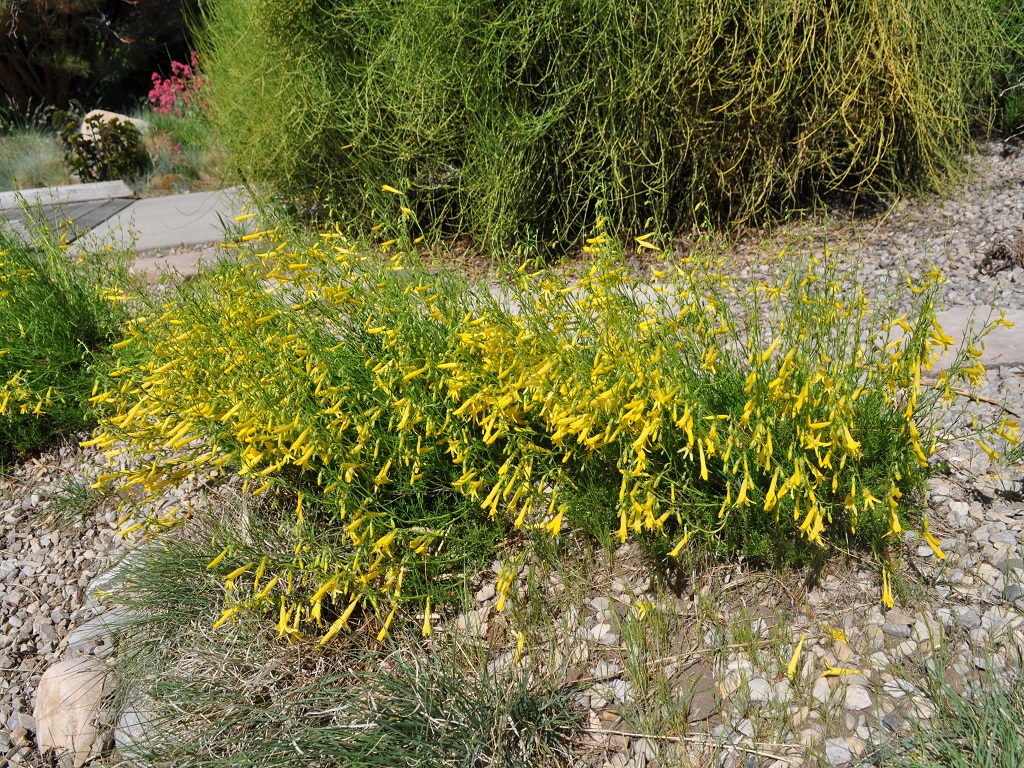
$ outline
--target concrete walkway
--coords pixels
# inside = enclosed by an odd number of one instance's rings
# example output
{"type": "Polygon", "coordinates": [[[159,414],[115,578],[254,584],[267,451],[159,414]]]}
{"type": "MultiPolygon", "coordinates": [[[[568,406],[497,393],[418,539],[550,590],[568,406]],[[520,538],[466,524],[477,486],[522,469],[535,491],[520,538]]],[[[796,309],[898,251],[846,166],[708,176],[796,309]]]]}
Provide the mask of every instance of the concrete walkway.
{"type": "Polygon", "coordinates": [[[91,228],[89,232],[78,239],[76,245],[82,248],[92,248],[112,242],[134,247],[137,253],[188,245],[222,242],[229,228],[238,226],[234,220],[243,209],[246,199],[243,192],[234,187],[225,190],[140,199],[91,228]]]}
{"type": "Polygon", "coordinates": [[[102,182],[4,193],[0,194],[0,226],[10,227],[23,235],[27,229],[22,203],[26,203],[37,211],[53,226],[70,221],[72,252],[95,249],[112,244],[136,251],[136,272],[155,280],[163,271],[172,270],[183,276],[194,275],[202,262],[216,259],[217,245],[224,240],[226,231],[253,231],[254,219],[238,224],[235,220],[247,202],[245,191],[237,188],[136,200],[130,187],[122,182],[102,182]]]}

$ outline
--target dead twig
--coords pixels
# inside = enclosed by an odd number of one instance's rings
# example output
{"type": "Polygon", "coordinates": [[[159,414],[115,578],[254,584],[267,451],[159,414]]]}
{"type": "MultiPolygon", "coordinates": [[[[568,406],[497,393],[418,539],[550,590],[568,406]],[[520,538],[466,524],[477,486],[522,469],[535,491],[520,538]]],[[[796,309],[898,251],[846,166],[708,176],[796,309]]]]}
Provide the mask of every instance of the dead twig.
{"type": "MultiPolygon", "coordinates": [[[[695,743],[705,745],[712,740],[707,737],[689,736],[676,736],[604,729],[590,728],[583,728],[583,732],[591,735],[620,736],[673,743],[695,743]]],[[[757,756],[784,762],[788,765],[793,765],[793,759],[776,753],[769,752],[740,744],[728,744],[723,746],[757,756]]],[[[767,742],[752,742],[755,744],[774,747],[781,747],[796,746],[767,742]]]]}
{"type": "MultiPolygon", "coordinates": [[[[949,386],[949,390],[960,396],[977,402],[981,402],[995,406],[1007,413],[1015,417],[1019,418],[1019,414],[1001,402],[995,399],[973,393],[968,390],[962,388],[949,386]]],[[[941,382],[933,380],[922,380],[922,383],[937,389],[941,388],[945,385],[941,382]]]]}

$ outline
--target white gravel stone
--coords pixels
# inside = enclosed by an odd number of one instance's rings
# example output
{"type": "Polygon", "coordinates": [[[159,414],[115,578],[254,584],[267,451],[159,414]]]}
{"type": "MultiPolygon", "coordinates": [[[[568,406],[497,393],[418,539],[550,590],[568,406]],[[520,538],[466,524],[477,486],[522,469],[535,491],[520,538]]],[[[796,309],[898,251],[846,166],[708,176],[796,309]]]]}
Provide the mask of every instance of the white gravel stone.
{"type": "Polygon", "coordinates": [[[812,691],[813,698],[820,703],[825,703],[831,697],[831,689],[827,679],[822,677],[820,677],[815,680],[812,691]]]}
{"type": "Polygon", "coordinates": [[[845,766],[853,760],[853,755],[844,738],[831,738],[826,740],[825,747],[825,756],[827,761],[830,766],[845,766]]]}
{"type": "Polygon", "coordinates": [[[772,699],[773,693],[771,683],[766,679],[762,677],[756,677],[749,681],[748,686],[749,695],[752,702],[767,703],[772,699]]]}
{"type": "Polygon", "coordinates": [[[862,710],[870,708],[874,705],[870,694],[864,686],[855,683],[849,685],[846,690],[845,694],[844,703],[847,710],[862,710]]]}
{"type": "Polygon", "coordinates": [[[483,603],[493,598],[495,594],[495,585],[492,583],[485,583],[477,593],[475,597],[476,601],[483,603]]]}

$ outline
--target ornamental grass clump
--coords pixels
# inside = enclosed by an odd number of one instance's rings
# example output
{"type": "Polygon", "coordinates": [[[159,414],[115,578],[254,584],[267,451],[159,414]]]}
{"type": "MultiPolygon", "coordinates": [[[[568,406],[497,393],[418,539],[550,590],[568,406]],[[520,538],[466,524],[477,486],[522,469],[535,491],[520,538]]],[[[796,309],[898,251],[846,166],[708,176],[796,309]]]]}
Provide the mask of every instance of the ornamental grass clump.
{"type": "MultiPolygon", "coordinates": [[[[937,420],[962,382],[975,383],[985,374],[973,345],[965,345],[950,368],[934,370],[933,359],[953,343],[936,322],[935,299],[942,278],[935,270],[910,282],[900,314],[894,300],[874,307],[854,281],[841,282],[828,261],[784,255],[785,276],[773,282],[735,280],[710,256],[663,261],[647,280],[631,271],[602,223],[587,247],[595,259],[574,276],[525,266],[496,288],[469,284],[452,272],[424,270],[413,254],[390,241],[375,249],[327,232],[312,246],[293,249],[267,232],[248,236],[272,243],[265,251],[244,250],[203,279],[179,285],[164,298],[137,297],[139,313],[126,327],[123,362],[92,400],[109,408],[91,443],[118,453],[125,443],[139,459],[137,470],[102,475],[98,482],[141,486],[149,497],[204,466],[235,466],[253,495],[275,494],[282,521],[299,536],[292,553],[225,546],[208,566],[225,580],[227,603],[219,625],[250,609],[273,612],[281,635],[328,640],[357,621],[383,639],[397,611],[414,604],[430,634],[430,606],[462,579],[466,561],[519,532],[558,537],[565,525],[592,526],[603,514],[618,541],[638,536],[663,555],[678,557],[686,547],[779,562],[838,547],[863,549],[883,563],[908,524],[922,525],[924,538],[944,557],[915,508],[939,437],[937,420]]],[[[498,583],[500,609],[515,581],[517,563],[507,555],[498,583]]],[[[166,519],[134,521],[132,529],[175,524],[166,519]]],[[[882,599],[893,602],[887,577],[882,599]]]]}
{"type": "MultiPolygon", "coordinates": [[[[885,747],[885,764],[898,768],[1015,768],[1024,763],[1024,688],[1021,684],[1024,651],[1018,642],[1007,642],[1000,655],[1005,654],[1005,665],[987,667],[984,672],[966,681],[965,690],[958,691],[944,679],[943,668],[929,663],[921,678],[920,687],[929,707],[929,717],[912,723],[911,735],[885,747]]],[[[977,658],[989,661],[997,653],[991,648],[976,648],[977,658]]]]}

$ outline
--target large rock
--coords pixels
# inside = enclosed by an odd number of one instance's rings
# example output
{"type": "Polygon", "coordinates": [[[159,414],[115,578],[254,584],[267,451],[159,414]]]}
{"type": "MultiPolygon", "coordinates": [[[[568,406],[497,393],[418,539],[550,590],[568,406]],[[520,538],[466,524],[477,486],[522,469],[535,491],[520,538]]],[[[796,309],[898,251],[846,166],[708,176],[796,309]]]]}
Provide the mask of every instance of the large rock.
{"type": "Polygon", "coordinates": [[[145,135],[149,130],[149,124],[144,120],[134,118],[121,114],[97,109],[86,114],[80,127],[79,131],[83,138],[91,141],[95,139],[93,129],[89,122],[92,118],[97,118],[102,122],[119,121],[129,123],[135,127],[141,135],[145,135]]]}
{"type": "Polygon", "coordinates": [[[42,754],[52,750],[70,757],[75,768],[79,768],[101,750],[101,736],[98,723],[103,693],[107,678],[106,668],[100,660],[93,657],[82,657],[57,663],[49,668],[41,678],[36,695],[34,716],[37,728],[37,747],[42,754]]]}
{"type": "Polygon", "coordinates": [[[831,738],[826,741],[826,760],[829,766],[845,766],[853,760],[853,754],[845,740],[841,738],[831,738]]]}
{"type": "Polygon", "coordinates": [[[720,712],[722,703],[720,691],[715,681],[715,676],[711,667],[703,664],[694,664],[680,671],[676,678],[676,684],[677,695],[684,700],[688,700],[687,708],[689,722],[695,722],[705,721],[720,712]]]}
{"type": "Polygon", "coordinates": [[[869,691],[863,686],[858,684],[850,684],[846,690],[845,697],[845,705],[848,710],[862,710],[871,708],[873,704],[869,691]]]}

